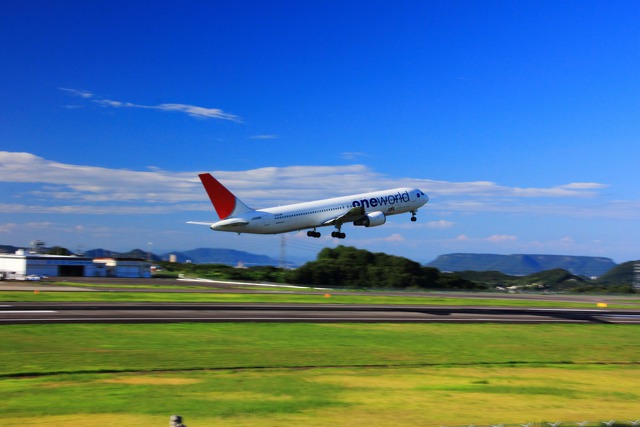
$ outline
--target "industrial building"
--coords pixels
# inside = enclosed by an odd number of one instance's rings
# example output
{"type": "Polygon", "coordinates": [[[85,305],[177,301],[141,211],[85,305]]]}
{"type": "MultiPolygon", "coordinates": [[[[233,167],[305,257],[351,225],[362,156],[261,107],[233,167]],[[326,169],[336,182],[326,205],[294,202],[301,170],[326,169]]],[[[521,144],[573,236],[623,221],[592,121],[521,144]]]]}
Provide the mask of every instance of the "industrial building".
{"type": "Polygon", "coordinates": [[[21,280],[26,280],[30,277],[50,277],[63,276],[86,277],[112,277],[135,278],[150,278],[150,263],[144,260],[103,258],[95,259],[77,256],[47,255],[32,253],[28,253],[23,250],[19,250],[14,254],[0,254],[0,279],[21,280]]]}

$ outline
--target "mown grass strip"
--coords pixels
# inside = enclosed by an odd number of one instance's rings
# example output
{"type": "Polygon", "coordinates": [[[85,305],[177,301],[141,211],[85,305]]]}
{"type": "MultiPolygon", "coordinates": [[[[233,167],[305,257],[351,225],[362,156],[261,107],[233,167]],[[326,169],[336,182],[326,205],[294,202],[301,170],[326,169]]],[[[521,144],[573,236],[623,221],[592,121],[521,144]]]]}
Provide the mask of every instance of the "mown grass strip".
{"type": "MultiPolygon", "coordinates": [[[[373,293],[366,295],[354,295],[348,292],[330,292],[307,294],[297,294],[288,292],[242,293],[195,292],[133,292],[121,291],[71,292],[49,291],[44,287],[36,291],[0,291],[0,302],[64,302],[68,301],[81,302],[187,302],[202,303],[206,302],[259,303],[301,303],[324,304],[387,304],[453,306],[533,307],[540,308],[596,308],[596,302],[584,302],[530,299],[478,297],[450,297],[426,293],[422,296],[412,296],[384,295],[373,293]]],[[[640,300],[626,299],[622,301],[610,296],[602,297],[601,301],[607,302],[608,308],[640,308],[640,300]]],[[[182,288],[171,288],[177,291],[186,290],[182,288]]]]}
{"type": "Polygon", "coordinates": [[[186,324],[80,324],[58,325],[5,325],[0,330],[0,375],[8,375],[85,372],[244,368],[277,368],[355,366],[485,365],[492,364],[573,364],[582,363],[625,364],[640,363],[640,341],[635,327],[622,325],[507,325],[485,324],[357,324],[216,323],[186,324]]]}

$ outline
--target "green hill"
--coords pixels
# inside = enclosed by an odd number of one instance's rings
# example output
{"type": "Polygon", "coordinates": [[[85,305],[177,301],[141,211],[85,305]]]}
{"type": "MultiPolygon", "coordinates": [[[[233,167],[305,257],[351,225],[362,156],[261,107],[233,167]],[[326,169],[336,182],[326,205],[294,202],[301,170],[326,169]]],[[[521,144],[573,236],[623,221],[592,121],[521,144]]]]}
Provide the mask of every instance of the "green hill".
{"type": "Polygon", "coordinates": [[[601,285],[628,285],[633,283],[634,277],[634,271],[635,265],[639,263],[639,261],[631,261],[616,266],[601,276],[597,279],[597,283],[601,285]]]}

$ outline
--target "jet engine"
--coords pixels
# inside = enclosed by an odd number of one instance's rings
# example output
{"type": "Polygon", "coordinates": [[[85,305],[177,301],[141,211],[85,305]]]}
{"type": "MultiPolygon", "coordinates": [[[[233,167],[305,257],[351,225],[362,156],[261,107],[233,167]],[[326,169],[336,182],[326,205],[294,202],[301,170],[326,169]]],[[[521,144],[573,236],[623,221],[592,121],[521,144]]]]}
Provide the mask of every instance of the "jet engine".
{"type": "Polygon", "coordinates": [[[378,212],[367,213],[364,218],[355,221],[352,223],[356,226],[373,227],[383,225],[386,221],[386,217],[383,212],[377,211],[378,212]]]}

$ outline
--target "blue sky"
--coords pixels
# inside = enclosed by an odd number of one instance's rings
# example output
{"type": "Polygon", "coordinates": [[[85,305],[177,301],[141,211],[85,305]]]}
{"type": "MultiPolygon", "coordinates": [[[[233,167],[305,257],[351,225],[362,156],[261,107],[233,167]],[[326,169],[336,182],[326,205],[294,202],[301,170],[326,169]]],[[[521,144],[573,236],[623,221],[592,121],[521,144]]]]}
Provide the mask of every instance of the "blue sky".
{"type": "Polygon", "coordinates": [[[620,262],[640,258],[640,168],[636,159],[640,138],[640,6],[637,2],[573,1],[459,1],[341,2],[247,1],[225,2],[69,1],[59,2],[10,0],[0,3],[0,243],[24,246],[34,239],[71,248],[125,250],[151,247],[157,252],[208,247],[230,248],[280,257],[281,237],[220,234],[184,222],[216,219],[196,174],[210,171],[253,208],[407,185],[419,187],[432,197],[412,224],[408,215],[392,217],[385,226],[369,229],[346,227],[347,240],[335,241],[326,229],[322,239],[310,239],[303,233],[286,234],[285,256],[314,257],[319,249],[340,243],[405,256],[424,262],[449,252],[530,253],[606,256],[620,262]]]}

